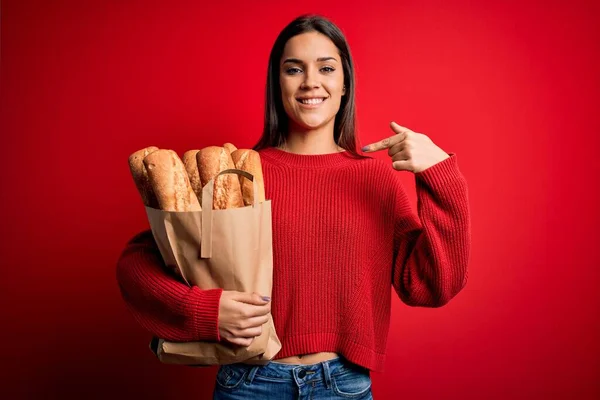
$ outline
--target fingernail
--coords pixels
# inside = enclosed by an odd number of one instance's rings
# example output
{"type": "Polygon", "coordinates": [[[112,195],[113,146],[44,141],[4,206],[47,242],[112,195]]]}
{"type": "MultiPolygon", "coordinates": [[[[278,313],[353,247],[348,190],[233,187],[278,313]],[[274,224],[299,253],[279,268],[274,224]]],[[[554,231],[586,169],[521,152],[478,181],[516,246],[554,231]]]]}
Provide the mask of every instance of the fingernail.
{"type": "Polygon", "coordinates": [[[367,151],[368,150],[368,146],[364,146],[363,148],[362,146],[362,151],[367,151]]]}
{"type": "Polygon", "coordinates": [[[271,300],[271,298],[267,296],[262,296],[261,298],[265,301],[267,302],[271,300]]]}

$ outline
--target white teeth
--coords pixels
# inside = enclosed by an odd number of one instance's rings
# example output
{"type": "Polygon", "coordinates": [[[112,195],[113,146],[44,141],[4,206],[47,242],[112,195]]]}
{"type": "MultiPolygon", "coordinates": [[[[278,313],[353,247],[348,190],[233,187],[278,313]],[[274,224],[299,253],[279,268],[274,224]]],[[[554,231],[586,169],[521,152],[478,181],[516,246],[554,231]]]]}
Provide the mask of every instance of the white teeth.
{"type": "Polygon", "coordinates": [[[318,104],[323,102],[325,100],[322,98],[314,98],[310,99],[301,99],[300,101],[304,104],[318,104]]]}

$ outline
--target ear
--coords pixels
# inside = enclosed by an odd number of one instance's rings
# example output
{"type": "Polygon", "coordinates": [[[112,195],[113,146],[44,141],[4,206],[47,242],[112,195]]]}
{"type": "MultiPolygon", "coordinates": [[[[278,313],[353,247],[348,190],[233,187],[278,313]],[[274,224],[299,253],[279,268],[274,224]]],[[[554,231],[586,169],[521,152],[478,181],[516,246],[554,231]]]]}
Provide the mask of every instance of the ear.
{"type": "Polygon", "coordinates": [[[344,84],[342,91],[342,95],[343,97],[346,93],[346,87],[344,84]]]}

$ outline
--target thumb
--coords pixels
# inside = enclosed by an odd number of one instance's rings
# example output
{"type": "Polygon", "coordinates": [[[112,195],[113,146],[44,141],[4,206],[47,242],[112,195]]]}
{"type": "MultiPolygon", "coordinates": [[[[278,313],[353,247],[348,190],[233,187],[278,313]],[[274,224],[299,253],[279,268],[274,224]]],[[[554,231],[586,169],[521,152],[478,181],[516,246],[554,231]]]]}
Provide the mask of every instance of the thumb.
{"type": "Polygon", "coordinates": [[[262,296],[259,294],[255,292],[251,293],[246,292],[244,293],[240,293],[240,295],[238,299],[237,300],[245,303],[260,306],[267,304],[270,300],[270,297],[266,296],[262,296]]]}

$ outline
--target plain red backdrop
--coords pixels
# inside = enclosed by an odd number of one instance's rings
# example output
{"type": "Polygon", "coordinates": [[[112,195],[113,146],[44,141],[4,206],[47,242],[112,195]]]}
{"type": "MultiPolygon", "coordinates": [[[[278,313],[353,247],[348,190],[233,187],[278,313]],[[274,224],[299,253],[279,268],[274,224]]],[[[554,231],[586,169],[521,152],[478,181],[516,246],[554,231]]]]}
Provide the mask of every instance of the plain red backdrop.
{"type": "MultiPolygon", "coordinates": [[[[146,348],[150,336],[137,325],[124,307],[115,279],[115,262],[127,239],[148,225],[125,160],[132,151],[150,145],[182,151],[230,141],[241,147],[253,146],[262,129],[264,87],[269,51],[279,31],[300,13],[318,12],[333,19],[347,35],[356,64],[359,131],[362,145],[392,135],[387,123],[392,120],[431,137],[442,149],[458,153],[460,168],[468,179],[472,214],[472,253],[469,284],[450,304],[439,309],[408,308],[395,297],[385,373],[373,374],[375,399],[591,399],[600,397],[600,360],[598,212],[600,110],[599,2],[547,1],[460,2],[454,1],[285,2],[81,1],[2,1],[1,116],[1,207],[6,211],[1,242],[3,273],[0,283],[2,300],[0,397],[7,398],[210,398],[215,370],[161,365],[146,348]]],[[[414,177],[405,171],[402,176],[415,206],[414,177]]]]}

